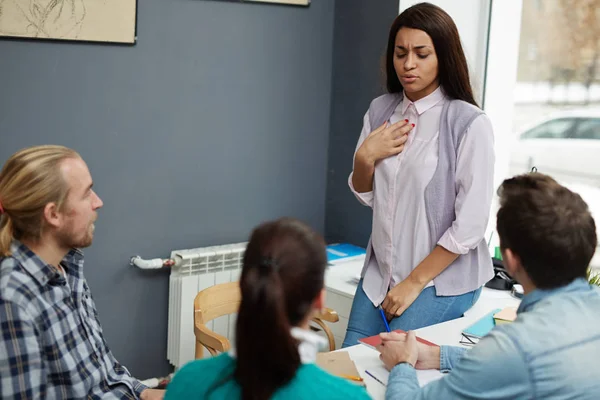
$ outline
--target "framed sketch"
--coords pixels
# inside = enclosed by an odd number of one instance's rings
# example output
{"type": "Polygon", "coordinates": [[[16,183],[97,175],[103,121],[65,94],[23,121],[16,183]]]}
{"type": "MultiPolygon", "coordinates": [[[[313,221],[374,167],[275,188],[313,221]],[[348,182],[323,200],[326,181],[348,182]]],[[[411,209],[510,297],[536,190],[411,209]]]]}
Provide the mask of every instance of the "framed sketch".
{"type": "Polygon", "coordinates": [[[268,3],[284,4],[293,5],[298,5],[307,6],[310,4],[310,0],[243,0],[241,1],[246,1],[268,3]]]}
{"type": "Polygon", "coordinates": [[[0,36],[8,37],[23,38],[67,40],[134,44],[136,40],[136,21],[137,7],[136,0],[0,0],[0,36]]]}
{"type": "Polygon", "coordinates": [[[278,4],[298,6],[309,6],[311,1],[312,0],[218,0],[221,1],[233,2],[242,3],[263,3],[278,4]]]}

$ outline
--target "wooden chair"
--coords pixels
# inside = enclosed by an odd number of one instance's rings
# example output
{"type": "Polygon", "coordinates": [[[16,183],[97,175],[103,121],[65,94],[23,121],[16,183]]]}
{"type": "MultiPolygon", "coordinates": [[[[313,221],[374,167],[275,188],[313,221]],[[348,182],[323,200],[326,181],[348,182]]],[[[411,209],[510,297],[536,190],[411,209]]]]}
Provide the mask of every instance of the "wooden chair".
{"type": "MultiPolygon", "coordinates": [[[[203,354],[203,348],[206,347],[212,356],[230,350],[230,343],[227,338],[212,331],[206,327],[206,323],[219,317],[237,312],[241,301],[241,295],[239,287],[239,282],[231,282],[216,285],[200,291],[195,298],[194,303],[194,332],[196,340],[195,351],[195,359],[202,358],[203,354]]],[[[335,340],[331,331],[324,321],[333,323],[339,321],[339,317],[336,311],[326,308],[323,312],[315,316],[312,320],[318,327],[311,327],[311,329],[318,330],[322,330],[328,338],[330,351],[335,350],[335,340]]]]}

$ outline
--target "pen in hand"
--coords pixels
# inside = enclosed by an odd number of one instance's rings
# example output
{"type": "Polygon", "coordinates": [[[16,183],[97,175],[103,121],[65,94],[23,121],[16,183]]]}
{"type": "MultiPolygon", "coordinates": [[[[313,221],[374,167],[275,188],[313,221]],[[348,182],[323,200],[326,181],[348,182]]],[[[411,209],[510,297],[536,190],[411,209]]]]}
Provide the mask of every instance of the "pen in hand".
{"type": "Polygon", "coordinates": [[[386,317],[382,307],[379,304],[379,307],[378,307],[382,318],[386,328],[386,331],[389,332],[391,331],[386,317]]]}

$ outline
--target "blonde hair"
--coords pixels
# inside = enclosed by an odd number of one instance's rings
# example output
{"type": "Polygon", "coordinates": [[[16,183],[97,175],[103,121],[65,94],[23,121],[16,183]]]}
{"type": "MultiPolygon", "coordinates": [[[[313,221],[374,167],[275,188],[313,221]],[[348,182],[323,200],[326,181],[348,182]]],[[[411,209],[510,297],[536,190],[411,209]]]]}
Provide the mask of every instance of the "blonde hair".
{"type": "Polygon", "coordinates": [[[60,170],[62,162],[67,159],[80,158],[79,154],[73,150],[63,146],[51,145],[44,145],[26,148],[19,151],[9,158],[0,172],[0,202],[4,211],[0,218],[0,257],[11,255],[10,247],[13,239],[22,240],[22,239],[39,240],[42,232],[44,207],[49,203],[54,202],[60,210],[64,205],[69,189],[60,170]]]}

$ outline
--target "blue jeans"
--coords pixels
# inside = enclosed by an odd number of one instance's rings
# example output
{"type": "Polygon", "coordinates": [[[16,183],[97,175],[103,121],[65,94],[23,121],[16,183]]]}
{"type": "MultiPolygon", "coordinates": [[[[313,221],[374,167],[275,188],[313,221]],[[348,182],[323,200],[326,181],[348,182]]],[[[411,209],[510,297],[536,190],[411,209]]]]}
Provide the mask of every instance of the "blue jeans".
{"type": "MultiPolygon", "coordinates": [[[[391,330],[400,329],[406,331],[413,330],[461,317],[479,298],[482,288],[457,296],[436,296],[435,289],[432,285],[424,289],[413,303],[402,315],[391,320],[389,324],[391,330]]],[[[358,339],[375,335],[386,331],[380,312],[368,298],[364,292],[361,278],[354,298],[346,334],[342,347],[346,347],[358,344],[358,339]]]]}

